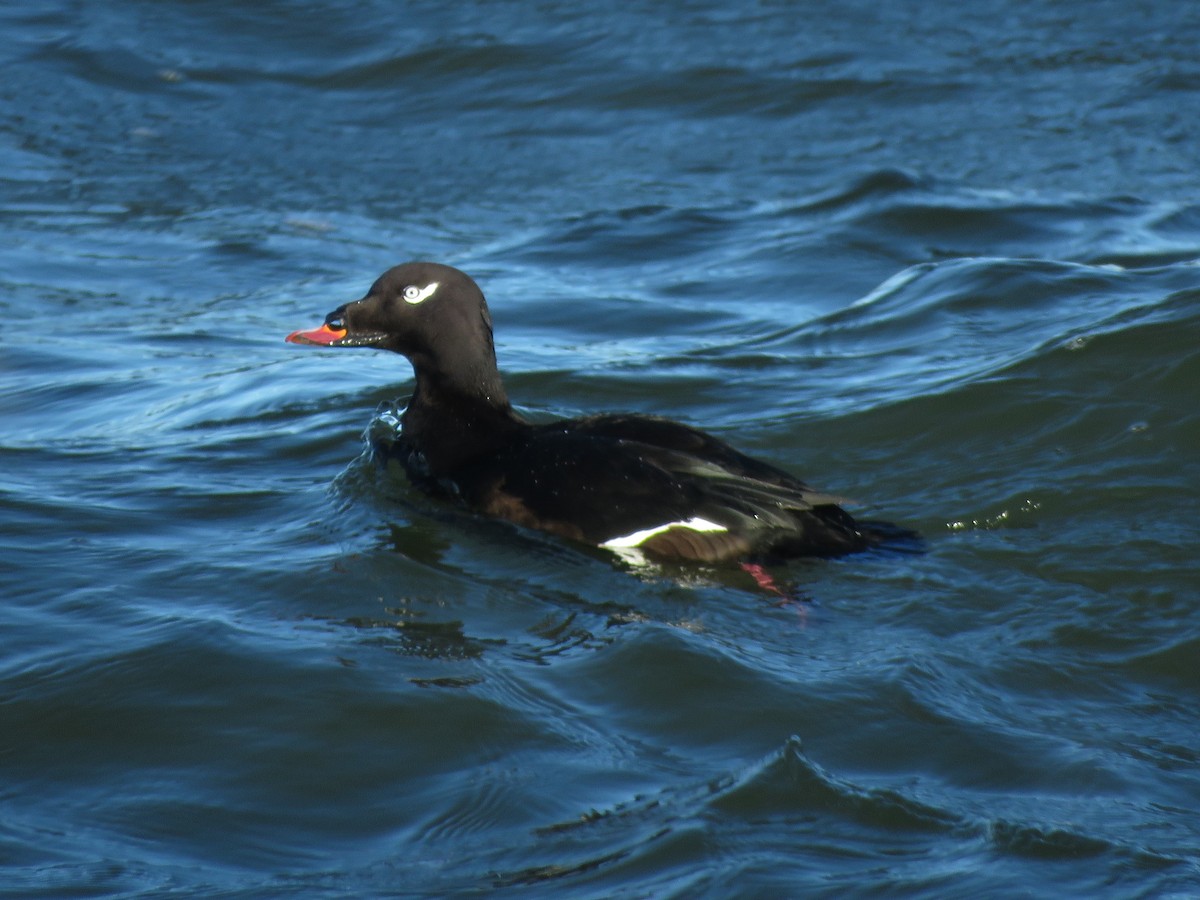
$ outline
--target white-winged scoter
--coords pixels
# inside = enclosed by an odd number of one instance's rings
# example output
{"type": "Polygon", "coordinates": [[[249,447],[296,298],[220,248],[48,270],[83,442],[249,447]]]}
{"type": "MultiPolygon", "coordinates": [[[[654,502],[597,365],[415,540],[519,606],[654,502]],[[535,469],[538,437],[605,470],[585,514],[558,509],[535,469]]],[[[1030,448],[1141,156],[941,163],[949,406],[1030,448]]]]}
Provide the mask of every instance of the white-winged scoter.
{"type": "Polygon", "coordinates": [[[406,355],[415,370],[416,386],[402,418],[401,437],[386,448],[387,455],[400,461],[410,480],[428,493],[457,501],[473,511],[621,553],[643,553],[653,558],[715,562],[844,555],[915,534],[888,524],[857,521],[838,505],[839,498],[817,492],[784,471],[746,456],[708,433],[662,418],[638,415],[599,415],[542,424],[529,424],[512,410],[497,367],[490,314],[481,290],[469,276],[447,265],[414,261],[394,267],[378,278],[364,297],[333,310],[320,328],[288,334],[288,342],[333,347],[376,347],[406,355]]]}

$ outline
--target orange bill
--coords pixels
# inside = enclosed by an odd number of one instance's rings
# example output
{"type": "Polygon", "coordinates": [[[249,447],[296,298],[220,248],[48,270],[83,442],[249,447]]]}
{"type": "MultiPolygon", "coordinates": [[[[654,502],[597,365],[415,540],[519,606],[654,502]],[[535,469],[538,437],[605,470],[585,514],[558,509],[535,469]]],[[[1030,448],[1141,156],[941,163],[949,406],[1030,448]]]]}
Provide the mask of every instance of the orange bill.
{"type": "Polygon", "coordinates": [[[317,329],[292,332],[284,339],[288,342],[299,344],[320,345],[331,345],[346,337],[347,331],[343,329],[333,329],[328,324],[324,324],[317,329]]]}

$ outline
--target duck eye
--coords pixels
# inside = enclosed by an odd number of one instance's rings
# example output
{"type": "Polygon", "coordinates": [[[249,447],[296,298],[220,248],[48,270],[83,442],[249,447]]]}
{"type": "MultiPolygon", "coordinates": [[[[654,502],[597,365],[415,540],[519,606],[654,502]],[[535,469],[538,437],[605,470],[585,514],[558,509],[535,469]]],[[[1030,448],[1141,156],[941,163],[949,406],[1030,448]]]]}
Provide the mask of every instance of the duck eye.
{"type": "Polygon", "coordinates": [[[433,295],[439,286],[439,282],[432,282],[423,288],[412,285],[404,287],[402,291],[402,297],[407,303],[415,305],[423,302],[433,295]]]}

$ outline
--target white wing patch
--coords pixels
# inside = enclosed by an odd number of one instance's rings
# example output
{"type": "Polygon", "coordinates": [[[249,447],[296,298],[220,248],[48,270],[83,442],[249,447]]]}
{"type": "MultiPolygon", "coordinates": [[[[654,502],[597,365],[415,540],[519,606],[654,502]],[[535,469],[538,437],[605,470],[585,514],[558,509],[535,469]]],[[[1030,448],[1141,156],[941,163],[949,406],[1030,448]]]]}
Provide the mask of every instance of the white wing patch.
{"type": "Polygon", "coordinates": [[[674,528],[684,528],[699,532],[724,532],[729,531],[725,526],[697,517],[684,521],[672,522],[611,539],[601,544],[602,547],[617,550],[638,547],[654,536],[674,528]]]}
{"type": "Polygon", "coordinates": [[[414,305],[422,303],[431,296],[439,288],[439,282],[433,282],[418,290],[415,286],[410,286],[404,290],[403,295],[406,302],[414,305]]]}

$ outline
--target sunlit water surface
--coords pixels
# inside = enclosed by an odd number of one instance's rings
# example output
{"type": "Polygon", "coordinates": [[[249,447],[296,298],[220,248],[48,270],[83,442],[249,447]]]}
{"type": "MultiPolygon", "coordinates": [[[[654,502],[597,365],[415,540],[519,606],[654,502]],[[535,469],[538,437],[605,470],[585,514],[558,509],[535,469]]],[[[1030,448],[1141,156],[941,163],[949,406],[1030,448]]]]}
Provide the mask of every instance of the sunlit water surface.
{"type": "Polygon", "coordinates": [[[1194,173],[1200,137],[1200,15],[1185,4],[1021,4],[913,9],[874,4],[644,4],[588,14],[574,4],[209,3],[15,3],[0,10],[0,637],[0,896],[355,896],[486,892],[591,896],[1191,896],[1200,891],[1200,516],[1200,213],[1194,173]],[[408,364],[381,352],[300,351],[281,338],[362,292],[382,269],[409,258],[436,258],[472,272],[489,295],[510,396],[532,418],[614,409],[672,415],[925,534],[927,553],[794,563],[772,573],[793,598],[783,603],[737,570],[634,571],[598,553],[437,507],[362,454],[371,418],[412,389],[408,364]]]}

